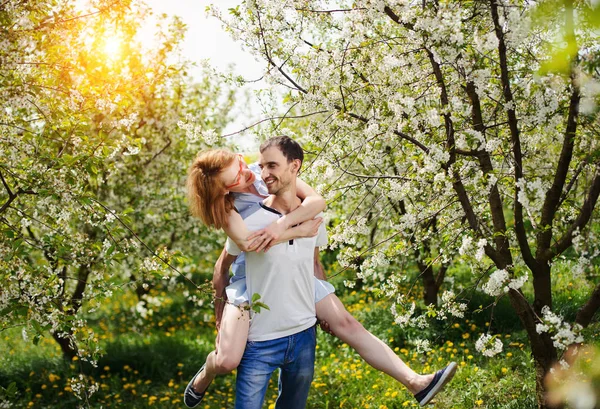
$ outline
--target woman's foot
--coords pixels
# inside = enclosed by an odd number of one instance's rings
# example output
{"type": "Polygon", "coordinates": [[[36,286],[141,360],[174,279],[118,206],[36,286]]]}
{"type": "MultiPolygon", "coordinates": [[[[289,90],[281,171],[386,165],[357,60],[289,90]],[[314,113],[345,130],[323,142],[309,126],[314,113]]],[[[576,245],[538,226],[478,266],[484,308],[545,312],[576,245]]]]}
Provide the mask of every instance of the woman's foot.
{"type": "Polygon", "coordinates": [[[187,407],[192,408],[196,407],[201,402],[204,397],[206,390],[212,381],[212,379],[208,379],[205,369],[206,365],[205,363],[188,384],[184,392],[184,402],[187,407]]]}
{"type": "Polygon", "coordinates": [[[206,369],[206,365],[205,363],[193,381],[192,386],[194,390],[197,394],[205,392],[213,381],[214,377],[208,377],[206,369]]]}
{"type": "Polygon", "coordinates": [[[423,390],[429,385],[434,378],[435,373],[430,373],[432,374],[422,375],[417,374],[414,378],[410,380],[406,386],[410,393],[414,395],[423,390]]]}
{"type": "Polygon", "coordinates": [[[429,383],[425,388],[414,394],[415,398],[421,407],[429,403],[444,387],[453,377],[457,368],[456,362],[451,362],[450,364],[429,377],[433,377],[429,383]]]}

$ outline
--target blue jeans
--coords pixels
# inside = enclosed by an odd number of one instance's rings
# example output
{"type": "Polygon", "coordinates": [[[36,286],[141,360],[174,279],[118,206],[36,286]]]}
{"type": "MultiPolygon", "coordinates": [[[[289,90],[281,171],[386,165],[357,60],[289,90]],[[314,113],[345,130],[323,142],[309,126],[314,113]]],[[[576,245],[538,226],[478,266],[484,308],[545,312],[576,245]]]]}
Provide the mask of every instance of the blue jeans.
{"type": "Polygon", "coordinates": [[[270,378],[275,369],[279,368],[279,394],[275,405],[275,409],[305,409],[307,399],[314,372],[316,337],[315,326],[290,336],[266,341],[248,342],[240,364],[237,369],[235,409],[260,409],[263,403],[270,378]]]}

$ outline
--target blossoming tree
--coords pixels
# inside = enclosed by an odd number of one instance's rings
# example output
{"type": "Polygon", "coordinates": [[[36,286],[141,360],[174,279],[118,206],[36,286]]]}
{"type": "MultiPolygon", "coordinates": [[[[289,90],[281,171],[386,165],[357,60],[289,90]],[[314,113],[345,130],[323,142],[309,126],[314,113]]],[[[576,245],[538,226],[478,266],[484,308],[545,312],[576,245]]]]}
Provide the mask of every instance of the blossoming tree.
{"type": "MultiPolygon", "coordinates": [[[[553,265],[569,262],[574,276],[583,277],[595,270],[591,260],[599,254],[596,204],[600,190],[600,143],[597,105],[599,89],[597,62],[598,44],[593,35],[592,5],[584,1],[524,1],[494,0],[470,2],[393,0],[315,1],[249,0],[227,14],[214,10],[236,39],[266,63],[266,78],[286,91],[283,103],[307,124],[302,130],[305,142],[315,155],[305,170],[327,196],[339,222],[332,233],[333,247],[341,246],[340,263],[358,267],[360,278],[373,278],[386,269],[393,273],[383,277],[385,293],[396,301],[394,308],[399,323],[425,324],[397,288],[404,275],[388,267],[429,243],[429,259],[422,259],[424,266],[460,259],[468,262],[473,270],[472,282],[463,289],[478,288],[493,297],[507,296],[528,335],[535,363],[539,407],[545,407],[543,378],[568,344],[582,340],[578,330],[589,323],[600,306],[600,285],[595,284],[573,322],[567,322],[553,310],[553,265]],[[521,289],[528,280],[532,286],[532,300],[521,289]]],[[[445,291],[438,314],[460,316],[466,308],[451,291],[445,291]]],[[[490,357],[502,350],[502,341],[484,333],[477,344],[479,350],[490,357]]]]}
{"type": "MultiPolygon", "coordinates": [[[[144,44],[139,37],[140,27],[149,11],[138,1],[59,2],[40,0],[26,2],[7,0],[0,7],[1,36],[0,59],[0,236],[0,328],[23,327],[23,336],[36,342],[49,331],[69,358],[76,355],[93,363],[100,351],[97,335],[87,326],[86,317],[116,291],[133,287],[140,297],[140,310],[152,309],[145,297],[150,286],[190,284],[192,254],[203,254],[217,246],[216,238],[191,219],[184,201],[186,171],[197,151],[207,146],[198,136],[198,126],[205,123],[218,130],[226,124],[232,95],[207,78],[195,84],[187,75],[190,65],[179,57],[178,46],[185,30],[181,21],[161,19],[153,44],[144,44]],[[187,115],[193,118],[180,124],[187,115]],[[205,240],[197,240],[201,232],[205,240]]],[[[94,389],[76,388],[84,394],[94,389]]]]}

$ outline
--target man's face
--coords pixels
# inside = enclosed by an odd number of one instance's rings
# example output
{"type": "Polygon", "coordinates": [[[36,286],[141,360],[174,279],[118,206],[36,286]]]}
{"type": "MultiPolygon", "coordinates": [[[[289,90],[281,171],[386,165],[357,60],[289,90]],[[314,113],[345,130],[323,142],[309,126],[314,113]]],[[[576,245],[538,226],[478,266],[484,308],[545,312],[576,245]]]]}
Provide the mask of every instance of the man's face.
{"type": "Polygon", "coordinates": [[[297,160],[288,163],[288,161],[279,148],[275,147],[270,147],[261,153],[260,160],[261,176],[267,187],[270,194],[276,194],[285,191],[296,176],[297,171],[299,167],[299,161],[297,160]]]}

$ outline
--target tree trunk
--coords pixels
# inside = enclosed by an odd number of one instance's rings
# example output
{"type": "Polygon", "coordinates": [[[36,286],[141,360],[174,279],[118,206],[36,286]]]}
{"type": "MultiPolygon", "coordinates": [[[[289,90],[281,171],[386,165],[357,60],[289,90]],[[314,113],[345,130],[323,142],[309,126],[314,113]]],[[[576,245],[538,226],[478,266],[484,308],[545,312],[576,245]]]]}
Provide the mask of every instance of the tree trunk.
{"type": "Polygon", "coordinates": [[[58,334],[53,332],[52,335],[55,340],[59,345],[63,354],[63,359],[70,361],[77,355],[77,348],[71,345],[70,341],[68,337],[59,337],[58,334]]]}
{"type": "MultiPolygon", "coordinates": [[[[63,308],[67,308],[66,315],[75,316],[83,303],[83,296],[91,269],[90,265],[81,265],[78,270],[77,280],[77,284],[75,289],[69,300],[68,304],[61,302],[63,308]]],[[[72,360],[73,357],[77,355],[78,351],[76,345],[71,346],[70,338],[74,333],[69,329],[67,332],[67,337],[61,337],[56,333],[52,331],[52,336],[59,345],[63,353],[63,357],[68,360],[72,360]]],[[[66,331],[57,331],[60,333],[66,331]]]]}
{"type": "Polygon", "coordinates": [[[432,266],[430,265],[425,267],[425,270],[421,269],[422,273],[423,282],[424,288],[424,300],[426,305],[432,304],[437,308],[437,299],[439,288],[434,277],[433,270],[432,266]]]}
{"type": "Polygon", "coordinates": [[[520,291],[510,290],[509,294],[509,298],[512,305],[528,335],[535,367],[536,375],[536,397],[538,408],[542,409],[551,408],[546,401],[546,389],[544,381],[552,366],[557,360],[557,351],[548,333],[538,334],[536,330],[537,319],[532,307],[528,301],[520,291]]]}
{"type": "Polygon", "coordinates": [[[436,276],[433,265],[424,263],[420,260],[417,260],[417,264],[421,275],[424,287],[423,298],[426,306],[432,304],[436,307],[438,306],[438,294],[444,279],[448,267],[445,265],[440,266],[439,271],[436,276]]]}

